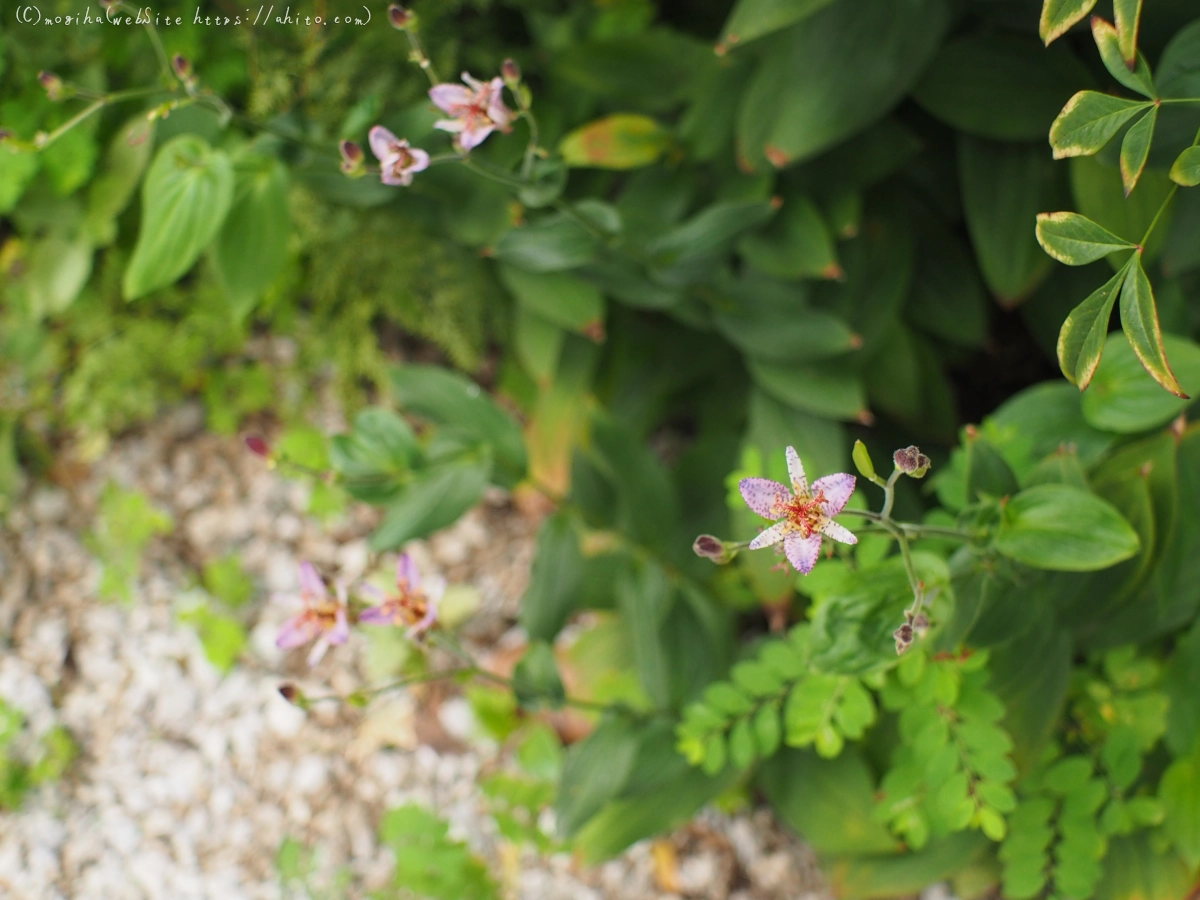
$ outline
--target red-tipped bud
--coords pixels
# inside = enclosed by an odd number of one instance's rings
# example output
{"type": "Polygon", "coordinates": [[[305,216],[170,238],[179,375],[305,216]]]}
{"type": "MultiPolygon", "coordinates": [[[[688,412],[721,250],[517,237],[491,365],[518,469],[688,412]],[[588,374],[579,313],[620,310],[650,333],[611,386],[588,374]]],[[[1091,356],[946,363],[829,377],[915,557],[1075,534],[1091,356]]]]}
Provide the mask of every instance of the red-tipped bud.
{"type": "Polygon", "coordinates": [[[504,61],[501,67],[501,75],[506,85],[511,88],[515,88],[521,82],[521,71],[518,65],[513,59],[509,58],[504,61]]]}
{"type": "Polygon", "coordinates": [[[699,556],[710,559],[716,564],[720,565],[729,563],[733,559],[735,552],[721,540],[711,535],[699,535],[693,545],[693,551],[699,556]]]}
{"type": "Polygon", "coordinates": [[[910,446],[896,451],[893,455],[895,467],[908,476],[919,479],[924,477],[931,465],[930,459],[915,446],[910,446]]]}
{"type": "Polygon", "coordinates": [[[364,155],[362,148],[354,142],[347,140],[343,140],[338,147],[342,158],[341,169],[345,174],[355,174],[362,170],[364,155]]]}
{"type": "Polygon", "coordinates": [[[186,81],[191,77],[192,71],[192,67],[190,62],[186,57],[181,54],[175,54],[172,59],[172,68],[176,76],[182,80],[186,81]]]}
{"type": "Polygon", "coordinates": [[[283,683],[278,689],[281,696],[290,703],[306,711],[309,707],[309,702],[306,696],[295,684],[289,683],[283,683]]]}
{"type": "Polygon", "coordinates": [[[402,30],[408,29],[413,25],[415,18],[413,13],[398,4],[391,4],[388,9],[388,17],[390,22],[394,28],[402,30]]]}
{"type": "Polygon", "coordinates": [[[64,85],[62,81],[54,72],[42,71],[38,75],[38,79],[41,86],[45,89],[50,100],[56,101],[62,98],[64,85]]]}
{"type": "Polygon", "coordinates": [[[251,435],[246,437],[244,443],[249,451],[263,458],[269,458],[271,454],[270,448],[266,440],[262,437],[258,435],[251,435]]]}

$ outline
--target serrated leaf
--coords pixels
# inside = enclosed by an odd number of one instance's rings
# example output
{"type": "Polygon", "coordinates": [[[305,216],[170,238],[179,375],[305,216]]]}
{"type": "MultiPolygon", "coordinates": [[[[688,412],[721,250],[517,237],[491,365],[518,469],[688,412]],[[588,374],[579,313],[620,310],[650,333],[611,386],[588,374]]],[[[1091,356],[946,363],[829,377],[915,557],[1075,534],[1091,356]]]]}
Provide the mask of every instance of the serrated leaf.
{"type": "Polygon", "coordinates": [[[1039,25],[1039,35],[1047,46],[1085,17],[1095,5],[1096,0],[1044,0],[1039,25]]]}
{"type": "Polygon", "coordinates": [[[1097,152],[1137,113],[1152,106],[1150,102],[1128,100],[1093,91],[1080,91],[1071,98],[1055,120],[1050,129],[1050,141],[1055,159],[1090,155],[1097,152]]]}
{"type": "Polygon", "coordinates": [[[559,144],[559,151],[568,166],[623,170],[652,165],[670,146],[671,134],[655,120],[645,115],[624,113],[611,115],[579,127],[567,134],[559,144]]]}
{"type": "Polygon", "coordinates": [[[212,149],[201,137],[184,133],[159,149],[146,176],[142,191],[142,220],[137,243],[122,280],[122,292],[126,300],[132,300],[172,283],[188,271],[220,230],[233,200],[234,176],[232,163],[224,152],[212,149]]]}
{"type": "Polygon", "coordinates": [[[1088,387],[1100,363],[1107,338],[1111,313],[1129,270],[1128,262],[1120,271],[1094,292],[1069,314],[1063,324],[1059,334],[1057,352],[1060,367],[1065,377],[1082,391],[1088,387]]]}
{"type": "Polygon", "coordinates": [[[1147,372],[1168,391],[1183,399],[1189,399],[1172,371],[1166,355],[1157,309],[1149,280],[1142,265],[1140,252],[1133,260],[1133,268],[1122,289],[1120,299],[1120,309],[1122,326],[1134,352],[1147,372]]]}
{"type": "Polygon", "coordinates": [[[1123,59],[1127,65],[1132,66],[1136,60],[1137,52],[1137,40],[1142,8],[1142,0],[1114,0],[1114,16],[1120,51],[1123,59]]]}
{"type": "Polygon", "coordinates": [[[1094,16],[1091,21],[1092,32],[1103,62],[1110,75],[1125,87],[1151,98],[1156,97],[1152,76],[1145,58],[1138,53],[1136,65],[1131,69],[1126,63],[1121,51],[1117,29],[1111,24],[1099,16],[1094,16]]]}
{"type": "Polygon", "coordinates": [[[1158,107],[1152,107],[1149,111],[1130,127],[1122,141],[1120,156],[1120,168],[1124,190],[1127,197],[1134,189],[1145,167],[1153,138],[1154,130],[1157,119],[1158,107]]]}
{"type": "Polygon", "coordinates": [[[1175,161],[1169,173],[1171,180],[1182,186],[1189,187],[1200,184],[1200,146],[1193,146],[1184,150],[1175,161]]]}
{"type": "Polygon", "coordinates": [[[1039,243],[1050,256],[1068,265],[1079,266],[1094,262],[1114,252],[1135,247],[1132,243],[1116,235],[1084,216],[1074,212],[1039,213],[1037,217],[1036,233],[1039,243]]]}

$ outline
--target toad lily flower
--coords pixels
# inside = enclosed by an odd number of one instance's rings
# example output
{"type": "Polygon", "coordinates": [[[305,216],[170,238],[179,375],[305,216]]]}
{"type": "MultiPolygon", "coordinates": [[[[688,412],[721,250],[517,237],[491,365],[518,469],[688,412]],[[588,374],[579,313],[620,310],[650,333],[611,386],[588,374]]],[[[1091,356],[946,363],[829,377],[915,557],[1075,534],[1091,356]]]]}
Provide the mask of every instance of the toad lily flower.
{"type": "Polygon", "coordinates": [[[822,477],[809,486],[802,464],[794,448],[788,446],[786,452],[787,464],[792,486],[791,491],[783,484],[765,478],[747,478],[740,481],[739,488],[744,501],[758,515],[777,521],[751,541],[748,549],[757,549],[783,542],[787,558],[796,569],[807,576],[818,561],[822,534],[845,544],[857,544],[855,535],[831,519],[844,509],[855,488],[855,476],[842,473],[822,477]]]}
{"type": "Polygon", "coordinates": [[[310,563],[300,563],[300,591],[298,596],[287,595],[277,596],[278,600],[300,610],[281,627],[275,644],[282,649],[292,649],[315,641],[308,657],[309,667],[316,666],[330,646],[345,643],[349,635],[346,590],[339,582],[336,587],[336,597],[331,597],[324,582],[310,563]]]}
{"type": "Polygon", "coordinates": [[[427,169],[430,163],[429,154],[423,150],[411,147],[406,139],[399,139],[386,128],[376,125],[369,131],[369,142],[372,152],[380,160],[382,172],[381,179],[384,184],[406,186],[412,183],[414,173],[427,169]]]}
{"type": "Polygon", "coordinates": [[[411,557],[406,553],[401,555],[397,563],[396,594],[390,596],[371,585],[362,585],[362,591],[374,596],[380,601],[378,605],[365,609],[359,614],[358,621],[365,624],[390,625],[407,625],[409,637],[418,637],[434,625],[437,619],[438,604],[445,590],[445,583],[441,578],[426,577],[424,587],[416,566],[411,557]]]}
{"type": "Polygon", "coordinates": [[[435,122],[436,128],[458,135],[458,142],[463,151],[469,151],[481,143],[497,128],[507,132],[513,113],[503,104],[502,93],[504,82],[502,78],[497,77],[488,82],[482,82],[463,72],[462,79],[469,87],[450,83],[438,84],[430,89],[429,96],[435,105],[452,117],[435,122]]]}

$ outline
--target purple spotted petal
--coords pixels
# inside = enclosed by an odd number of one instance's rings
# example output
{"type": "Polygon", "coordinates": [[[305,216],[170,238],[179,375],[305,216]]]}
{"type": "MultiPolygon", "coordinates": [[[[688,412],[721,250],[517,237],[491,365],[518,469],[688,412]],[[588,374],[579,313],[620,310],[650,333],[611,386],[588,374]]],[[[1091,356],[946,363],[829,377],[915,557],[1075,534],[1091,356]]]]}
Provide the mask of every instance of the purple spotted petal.
{"type": "Polygon", "coordinates": [[[784,548],[786,556],[795,569],[805,575],[809,574],[817,563],[821,544],[821,536],[815,533],[806,538],[796,534],[789,535],[784,542],[784,548]]]}
{"type": "Polygon", "coordinates": [[[406,590],[413,592],[420,590],[420,575],[415,562],[409,554],[403,552],[397,562],[397,585],[402,591],[406,590]]]}
{"type": "Polygon", "coordinates": [[[752,511],[765,518],[776,518],[782,514],[777,508],[790,497],[790,493],[785,485],[770,479],[760,478],[744,478],[739,483],[739,490],[743,499],[752,511]]]}
{"type": "Polygon", "coordinates": [[[827,521],[820,526],[819,530],[827,536],[839,542],[852,545],[857,543],[857,538],[852,532],[835,522],[831,521],[827,521]]]}
{"type": "Polygon", "coordinates": [[[321,628],[318,621],[305,615],[300,615],[287,620],[281,627],[276,640],[276,646],[282,649],[292,649],[308,643],[313,640],[320,634],[321,628]]]}
{"type": "Polygon", "coordinates": [[[856,480],[854,476],[846,473],[839,473],[822,477],[812,484],[814,496],[819,493],[824,495],[824,501],[821,505],[821,509],[824,514],[831,517],[839,514],[846,505],[855,488],[856,480]]]}
{"type": "Polygon", "coordinates": [[[328,591],[323,581],[311,563],[307,561],[302,561],[299,566],[299,578],[301,594],[309,598],[324,598],[328,596],[328,591]]]}
{"type": "Polygon", "coordinates": [[[435,105],[444,111],[452,115],[457,115],[472,104],[474,96],[471,90],[461,85],[447,83],[436,85],[430,89],[429,94],[430,98],[435,105]]]}
{"type": "Polygon", "coordinates": [[[795,531],[795,526],[785,520],[777,523],[764,531],[751,541],[748,548],[752,550],[759,549],[776,544],[795,531]]]}
{"type": "Polygon", "coordinates": [[[808,496],[808,482],[803,465],[794,447],[788,446],[785,453],[790,480],[795,494],[803,496],[808,496]]]}
{"type": "Polygon", "coordinates": [[[369,131],[369,145],[373,153],[382,163],[395,155],[393,149],[399,142],[394,134],[382,126],[376,125],[369,131]]]}

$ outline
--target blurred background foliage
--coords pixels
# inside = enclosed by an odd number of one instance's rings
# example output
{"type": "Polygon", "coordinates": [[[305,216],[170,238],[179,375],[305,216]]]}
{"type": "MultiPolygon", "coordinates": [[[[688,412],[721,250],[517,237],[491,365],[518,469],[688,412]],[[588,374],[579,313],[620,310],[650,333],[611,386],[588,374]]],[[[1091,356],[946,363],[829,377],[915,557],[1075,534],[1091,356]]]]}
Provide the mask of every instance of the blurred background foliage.
{"type": "MultiPolygon", "coordinates": [[[[377,8],[370,26],[174,26],[157,30],[166,55],[183,54],[217,102],[186,103],[146,126],[146,115],[173,91],[144,28],[1,26],[0,124],[26,142],[65,123],[83,101],[51,102],[36,75],[44,69],[95,93],[158,86],[162,94],[111,104],[38,153],[0,144],[0,497],[50,470],[57,453],[94,459],[114,436],[184,397],[200,397],[217,432],[271,419],[288,428],[285,455],[336,469],[349,496],[387,509],[374,546],[386,550],[452,522],[493,484],[551,499],[521,620],[533,641],[552,642],[575,611],[596,609],[623,634],[607,668],[638,673],[606,696],[625,705],[564,757],[556,809],[561,833],[595,859],[681,821],[713,797],[760,791],[824,856],[843,896],[884,896],[954,874],[964,897],[1004,879],[1006,897],[1149,897],[1128,868],[1142,865],[1165,899],[1182,895],[1200,860],[1196,714],[1184,688],[1200,657],[1193,621],[1198,607],[1197,435],[1115,332],[1087,394],[1057,381],[1056,342],[1065,317],[1116,268],[1105,259],[1068,269],[1044,254],[1033,231],[1037,213],[1074,208],[1128,242],[1138,241],[1171,189],[1167,170],[1200,127],[1196,106],[1163,106],[1146,170],[1126,199],[1115,140],[1098,154],[1055,163],[1046,142],[1051,123],[1077,90],[1118,91],[1084,22],[1047,49],[1038,38],[1039,0],[431,0],[412,4],[436,71],[489,77],[511,56],[525,73],[547,154],[517,189],[451,164],[429,169],[403,190],[340,174],[336,146],[379,123],[433,153],[447,147],[405,42],[377,8]],[[847,469],[854,438],[886,460],[895,447],[919,442],[938,477],[897,485],[898,517],[994,527],[1006,497],[1050,483],[1090,491],[1119,512],[1139,552],[1098,574],[1023,544],[1019,521],[979,553],[925,540],[917,568],[940,592],[929,642],[898,666],[890,644],[908,589],[889,541],[875,537],[800,583],[764,553],[717,570],[688,550],[698,531],[748,539],[762,523],[735,496],[738,476],[784,477],[782,446],[794,444],[814,476],[847,469]],[[187,135],[187,148],[234,171],[231,203],[179,272],[147,280],[135,248],[152,211],[136,192],[158,149],[187,135]],[[335,397],[355,426],[325,448],[302,423],[321,396],[335,397]]],[[[1177,376],[1194,397],[1200,376],[1200,190],[1175,194],[1144,255],[1177,376]]],[[[1193,0],[1146,0],[1138,44],[1168,96],[1200,96],[1200,20],[1193,0]]],[[[503,171],[521,163],[526,125],[475,150],[471,159],[503,171]]],[[[218,0],[205,13],[243,12],[218,0]]]]}

